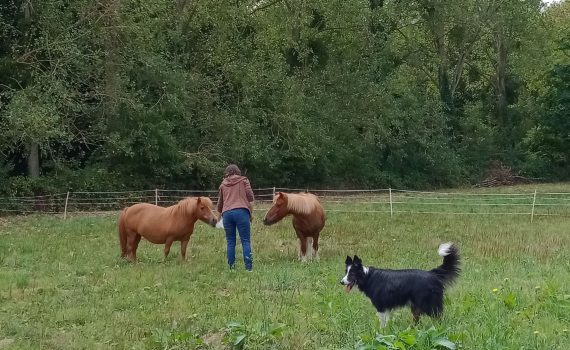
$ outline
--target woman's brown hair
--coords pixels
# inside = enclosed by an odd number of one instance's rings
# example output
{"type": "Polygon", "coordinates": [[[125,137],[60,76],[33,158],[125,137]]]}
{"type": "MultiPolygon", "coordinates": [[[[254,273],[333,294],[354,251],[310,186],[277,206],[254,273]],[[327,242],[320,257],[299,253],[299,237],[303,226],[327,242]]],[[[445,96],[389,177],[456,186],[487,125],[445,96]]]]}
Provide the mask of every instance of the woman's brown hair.
{"type": "Polygon", "coordinates": [[[224,178],[225,178],[232,175],[241,175],[241,172],[238,166],[234,164],[229,164],[225,169],[224,174],[224,178]]]}

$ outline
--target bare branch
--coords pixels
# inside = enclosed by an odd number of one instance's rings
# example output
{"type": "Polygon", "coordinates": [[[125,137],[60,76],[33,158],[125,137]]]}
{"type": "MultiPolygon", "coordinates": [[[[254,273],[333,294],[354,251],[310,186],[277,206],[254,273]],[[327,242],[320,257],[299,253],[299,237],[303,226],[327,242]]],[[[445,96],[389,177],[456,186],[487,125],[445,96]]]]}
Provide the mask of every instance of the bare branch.
{"type": "MultiPolygon", "coordinates": [[[[452,96],[454,96],[457,87],[461,78],[461,76],[466,57],[470,54],[478,39],[473,39],[462,52],[460,57],[456,65],[451,88],[450,91],[452,96]]],[[[477,38],[481,32],[481,27],[478,28],[477,34],[473,37],[477,38]]]]}
{"type": "Polygon", "coordinates": [[[287,9],[288,9],[290,12],[292,8],[290,2],[287,0],[283,0],[287,9]]]}
{"type": "MultiPolygon", "coordinates": [[[[431,72],[429,72],[425,65],[420,64],[418,67],[435,86],[438,86],[438,80],[434,79],[431,72]]],[[[409,37],[399,28],[395,30],[407,40],[405,41],[410,41],[409,37]]],[[[425,46],[419,45],[420,47],[419,49],[409,53],[406,57],[411,56],[413,53],[418,52],[425,48],[425,46]]]]}
{"type": "Polygon", "coordinates": [[[251,10],[250,15],[252,15],[259,11],[261,11],[271,7],[281,2],[283,0],[274,0],[266,3],[266,2],[262,0],[260,1],[259,1],[253,5],[251,10]]]}
{"type": "Polygon", "coordinates": [[[321,30],[316,34],[320,34],[327,31],[342,31],[358,29],[364,29],[367,27],[363,25],[352,25],[354,26],[340,27],[328,27],[321,30]]]}
{"type": "Polygon", "coordinates": [[[176,0],[176,10],[179,16],[181,14],[185,7],[188,1],[189,0],[176,0]]]}

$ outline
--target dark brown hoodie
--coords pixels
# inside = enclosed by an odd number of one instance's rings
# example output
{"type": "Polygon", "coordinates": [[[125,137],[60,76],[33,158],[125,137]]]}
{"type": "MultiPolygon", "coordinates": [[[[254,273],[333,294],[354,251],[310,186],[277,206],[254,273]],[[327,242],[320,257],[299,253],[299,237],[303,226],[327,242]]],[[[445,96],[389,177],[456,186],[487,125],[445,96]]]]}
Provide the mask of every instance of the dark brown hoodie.
{"type": "Polygon", "coordinates": [[[217,207],[218,212],[222,213],[229,210],[240,208],[248,209],[251,216],[253,208],[254,195],[249,181],[246,177],[238,175],[230,175],[224,179],[219,188],[219,191],[217,207]]]}

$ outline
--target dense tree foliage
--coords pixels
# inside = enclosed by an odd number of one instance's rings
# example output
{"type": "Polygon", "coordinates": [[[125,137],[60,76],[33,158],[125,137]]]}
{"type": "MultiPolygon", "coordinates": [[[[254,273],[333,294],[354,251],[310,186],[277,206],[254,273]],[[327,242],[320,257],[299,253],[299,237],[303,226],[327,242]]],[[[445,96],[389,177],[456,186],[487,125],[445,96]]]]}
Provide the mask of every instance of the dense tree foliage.
{"type": "Polygon", "coordinates": [[[211,188],[219,182],[221,170],[228,162],[236,162],[246,171],[255,185],[438,187],[477,181],[492,161],[500,161],[526,174],[551,179],[570,178],[570,5],[567,0],[547,7],[538,0],[412,0],[229,0],[100,0],[4,0],[0,7],[0,193],[24,194],[73,189],[105,189],[158,187],[211,188]]]}

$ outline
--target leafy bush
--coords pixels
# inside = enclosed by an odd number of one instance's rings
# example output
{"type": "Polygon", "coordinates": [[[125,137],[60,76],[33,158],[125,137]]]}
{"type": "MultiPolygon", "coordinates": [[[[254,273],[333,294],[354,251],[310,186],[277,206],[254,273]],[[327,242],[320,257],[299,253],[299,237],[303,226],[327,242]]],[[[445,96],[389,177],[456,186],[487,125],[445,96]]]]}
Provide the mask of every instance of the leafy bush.
{"type": "Polygon", "coordinates": [[[188,331],[179,328],[175,321],[170,329],[157,329],[153,330],[151,339],[154,344],[160,346],[161,349],[166,350],[199,349],[206,348],[206,345],[203,339],[192,334],[188,331]]]}
{"type": "Polygon", "coordinates": [[[409,328],[394,335],[385,335],[378,333],[373,336],[364,336],[356,345],[356,350],[397,350],[420,349],[445,349],[452,350],[456,349],[456,344],[447,338],[444,331],[438,331],[434,326],[426,330],[417,330],[409,328]]]}
{"type": "Polygon", "coordinates": [[[248,327],[236,322],[229,322],[227,325],[227,331],[225,339],[224,338],[226,344],[235,349],[244,349],[247,342],[248,348],[259,349],[263,349],[270,345],[275,343],[283,337],[283,333],[285,328],[285,324],[258,324],[254,327],[248,327]]]}

